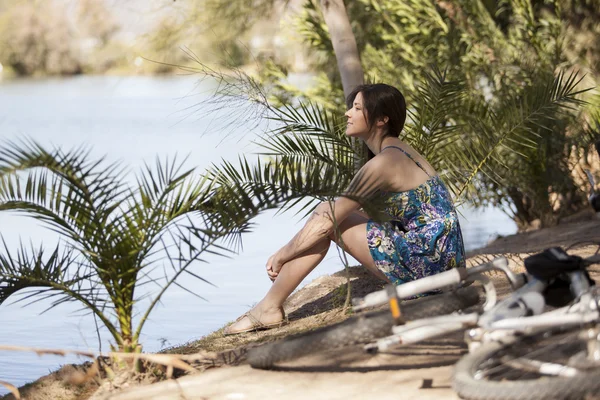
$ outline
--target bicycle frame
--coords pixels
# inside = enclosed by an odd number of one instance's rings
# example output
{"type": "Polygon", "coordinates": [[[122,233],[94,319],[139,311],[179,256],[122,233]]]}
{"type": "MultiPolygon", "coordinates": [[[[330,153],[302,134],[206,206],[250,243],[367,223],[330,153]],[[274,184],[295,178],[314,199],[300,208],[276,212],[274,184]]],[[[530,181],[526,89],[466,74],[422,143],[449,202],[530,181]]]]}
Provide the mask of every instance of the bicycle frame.
{"type": "MultiPolygon", "coordinates": [[[[364,347],[369,351],[382,351],[392,346],[411,344],[467,329],[465,337],[470,351],[490,340],[502,340],[520,334],[530,334],[537,330],[541,330],[557,327],[566,327],[600,321],[600,299],[596,289],[592,291],[583,271],[568,272],[571,283],[571,290],[578,301],[574,304],[544,313],[543,309],[545,304],[542,294],[549,283],[530,276],[518,276],[512,272],[506,275],[515,290],[510,296],[498,303],[484,309],[483,313],[475,312],[464,314],[455,314],[412,321],[392,328],[393,335],[379,340],[364,347]],[[526,285],[521,284],[528,277],[526,285]]],[[[490,295],[495,299],[495,290],[489,290],[490,280],[480,273],[495,269],[505,270],[501,266],[507,267],[506,259],[497,259],[490,262],[474,267],[462,273],[463,281],[482,280],[486,295],[486,304],[491,304],[490,295]]],[[[595,255],[586,260],[589,264],[600,262],[600,255],[595,255]]]]}

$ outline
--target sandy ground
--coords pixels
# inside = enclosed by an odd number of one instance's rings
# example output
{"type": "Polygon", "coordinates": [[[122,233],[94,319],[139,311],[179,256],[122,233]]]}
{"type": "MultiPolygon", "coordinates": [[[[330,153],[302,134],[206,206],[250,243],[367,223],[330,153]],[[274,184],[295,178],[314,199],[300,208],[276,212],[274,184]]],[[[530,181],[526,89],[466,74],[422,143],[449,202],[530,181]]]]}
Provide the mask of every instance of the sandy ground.
{"type": "MultiPolygon", "coordinates": [[[[397,399],[401,398],[438,399],[458,399],[451,387],[453,365],[467,350],[460,334],[411,346],[401,347],[382,354],[368,355],[359,346],[317,354],[277,366],[276,370],[266,371],[253,369],[244,361],[247,348],[288,335],[340,321],[349,316],[340,310],[345,296],[344,290],[345,274],[339,273],[332,276],[319,278],[291,296],[285,308],[291,323],[282,328],[263,332],[226,337],[219,331],[201,340],[170,349],[174,354],[194,354],[202,352],[208,356],[196,364],[199,373],[144,386],[136,386],[128,381],[118,384],[106,381],[93,396],[63,397],[43,397],[35,389],[24,391],[24,398],[33,400],[50,398],[107,400],[150,399],[207,399],[214,400],[255,399],[259,400],[276,399],[397,399]]],[[[469,266],[489,259],[499,254],[506,254],[511,260],[511,268],[522,271],[522,259],[531,253],[552,245],[569,246],[575,242],[595,240],[600,242],[600,232],[597,228],[598,220],[589,220],[560,225],[556,227],[502,238],[489,245],[470,254],[469,266]]],[[[353,296],[360,296],[378,289],[382,285],[357,268],[352,268],[353,296]]],[[[574,252],[583,256],[592,254],[596,247],[586,245],[575,246],[574,252]]],[[[492,278],[497,282],[502,293],[508,292],[508,286],[503,278],[495,274],[492,278]]],[[[596,266],[592,271],[592,278],[600,279],[600,267],[596,266]]]]}
{"type": "Polygon", "coordinates": [[[196,377],[189,377],[158,384],[161,390],[152,394],[138,390],[111,397],[115,399],[140,399],[144,398],[161,399],[288,399],[292,400],[321,399],[411,399],[415,398],[424,399],[457,398],[450,388],[450,366],[418,369],[404,369],[404,366],[397,366],[398,369],[374,368],[368,372],[330,372],[326,371],[316,372],[279,372],[252,370],[249,365],[212,371],[196,377]]]}

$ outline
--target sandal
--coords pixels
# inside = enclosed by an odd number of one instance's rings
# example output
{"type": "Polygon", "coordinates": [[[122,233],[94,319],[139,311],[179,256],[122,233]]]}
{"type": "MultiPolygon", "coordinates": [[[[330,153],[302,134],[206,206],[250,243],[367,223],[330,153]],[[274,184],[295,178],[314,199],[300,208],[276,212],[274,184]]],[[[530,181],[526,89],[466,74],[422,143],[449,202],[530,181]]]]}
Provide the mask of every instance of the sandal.
{"type": "Polygon", "coordinates": [[[264,324],[249,312],[247,312],[241,316],[234,321],[234,324],[239,321],[246,317],[250,320],[251,326],[247,328],[241,330],[233,331],[227,331],[226,327],[224,331],[224,335],[227,336],[250,332],[260,331],[265,330],[282,327],[288,323],[286,316],[280,321],[274,323],[268,324],[264,324]]]}

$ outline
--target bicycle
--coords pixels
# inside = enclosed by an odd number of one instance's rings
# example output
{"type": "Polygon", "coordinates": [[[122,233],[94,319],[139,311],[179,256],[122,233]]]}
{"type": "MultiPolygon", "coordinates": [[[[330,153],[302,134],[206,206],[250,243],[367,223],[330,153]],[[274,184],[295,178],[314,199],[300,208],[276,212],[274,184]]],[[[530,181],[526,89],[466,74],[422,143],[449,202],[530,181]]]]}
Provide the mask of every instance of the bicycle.
{"type": "MultiPolygon", "coordinates": [[[[556,247],[526,259],[527,273],[517,274],[511,271],[504,257],[467,269],[456,269],[399,286],[372,293],[361,299],[355,299],[355,310],[388,303],[390,309],[357,316],[352,320],[262,346],[249,352],[248,359],[253,367],[270,368],[279,362],[299,357],[316,351],[367,342],[382,330],[383,321],[390,326],[391,334],[366,345],[365,349],[370,352],[384,351],[393,346],[412,344],[465,329],[469,353],[456,364],[454,378],[454,388],[460,396],[470,399],[517,399],[580,398],[585,394],[600,391],[600,292],[589,278],[585,268],[590,265],[600,263],[600,253],[586,259],[570,255],[556,247]],[[481,310],[459,314],[444,315],[408,321],[403,307],[399,307],[398,300],[438,288],[464,285],[476,280],[481,281],[487,298],[481,310]],[[523,350],[523,346],[542,345],[556,339],[557,335],[579,338],[577,342],[558,342],[569,354],[567,365],[558,365],[556,361],[535,360],[513,357],[507,365],[503,357],[523,350]],[[498,269],[506,275],[514,292],[498,303],[493,282],[482,273],[498,269]],[[549,312],[543,312],[547,302],[554,306],[569,304],[549,312]],[[497,372],[499,365],[511,368],[509,375],[497,372]],[[514,375],[523,371],[536,375],[534,379],[528,379],[528,375],[514,375]],[[519,379],[507,382],[510,377],[519,379]]],[[[435,296],[423,299],[435,304],[443,304],[446,298],[435,296]]],[[[449,292],[454,294],[467,290],[478,297],[479,292],[472,286],[449,292]]],[[[544,346],[541,352],[532,354],[547,357],[555,357],[558,352],[548,352],[544,346]]],[[[465,308],[474,303],[464,302],[465,308]]]]}
{"type": "Polygon", "coordinates": [[[459,395],[468,399],[580,399],[587,395],[600,392],[600,292],[585,269],[591,265],[600,263],[600,253],[587,258],[571,255],[559,248],[551,248],[526,259],[526,269],[532,278],[528,284],[504,301],[504,307],[508,304],[527,303],[528,316],[505,318],[492,310],[479,317],[478,327],[467,331],[466,336],[470,352],[456,364],[454,376],[454,388],[459,395]],[[546,304],[560,307],[552,311],[541,312],[546,304]]]}
{"type": "MultiPolygon", "coordinates": [[[[534,294],[537,312],[547,304],[558,308],[551,311],[523,318],[495,318],[491,312],[478,328],[469,330],[466,335],[470,352],[456,364],[453,385],[458,394],[469,399],[546,399],[550,398],[573,399],[600,392],[600,290],[590,278],[587,269],[591,264],[600,263],[600,245],[593,256],[585,258],[571,255],[559,248],[548,249],[525,260],[526,270],[534,279],[521,291],[534,294]]],[[[600,193],[596,192],[593,176],[589,170],[584,170],[590,183],[589,202],[596,214],[600,214],[600,193]]],[[[596,152],[600,155],[600,141],[595,141],[596,152]]],[[[512,297],[520,295],[516,292],[512,297]]]]}

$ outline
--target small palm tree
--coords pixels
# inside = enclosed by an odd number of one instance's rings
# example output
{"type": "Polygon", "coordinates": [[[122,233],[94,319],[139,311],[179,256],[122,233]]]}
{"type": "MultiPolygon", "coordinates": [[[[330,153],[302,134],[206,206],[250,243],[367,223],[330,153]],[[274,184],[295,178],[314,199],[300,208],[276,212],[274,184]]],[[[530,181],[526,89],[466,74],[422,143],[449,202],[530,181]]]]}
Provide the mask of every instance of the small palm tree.
{"type": "Polygon", "coordinates": [[[175,161],[157,162],[155,169],[147,166],[139,174],[132,188],[124,184],[125,172],[118,164],[106,164],[103,159],[91,160],[89,152],[82,148],[65,152],[60,149],[48,150],[33,141],[6,142],[0,149],[0,210],[25,214],[38,220],[61,237],[61,243],[48,254],[44,249],[22,247],[12,256],[4,241],[4,254],[0,255],[0,305],[15,293],[25,290],[24,298],[34,297],[38,300],[53,299],[50,308],[70,301],[78,302],[97,317],[108,330],[120,351],[135,351],[138,347],[140,334],[147,319],[167,289],[174,285],[189,291],[178,282],[183,275],[205,281],[189,268],[207,252],[224,254],[237,245],[240,234],[249,228],[248,217],[256,208],[226,201],[210,202],[214,185],[205,178],[192,175],[193,170],[182,170],[182,164],[175,161]],[[151,303],[142,313],[139,321],[135,327],[133,317],[136,303],[142,297],[138,292],[142,285],[151,303]],[[163,279],[152,278],[152,270],[164,268],[163,279]]]}

